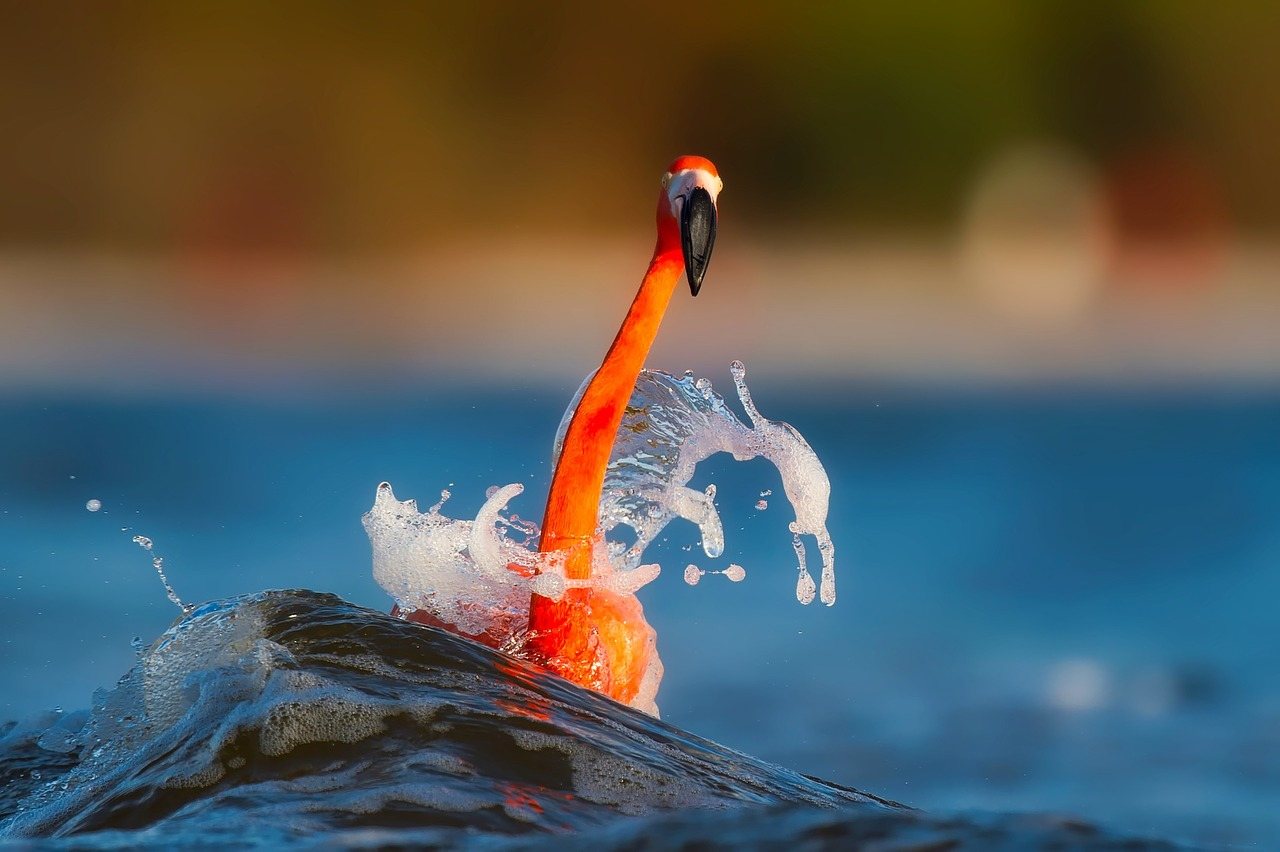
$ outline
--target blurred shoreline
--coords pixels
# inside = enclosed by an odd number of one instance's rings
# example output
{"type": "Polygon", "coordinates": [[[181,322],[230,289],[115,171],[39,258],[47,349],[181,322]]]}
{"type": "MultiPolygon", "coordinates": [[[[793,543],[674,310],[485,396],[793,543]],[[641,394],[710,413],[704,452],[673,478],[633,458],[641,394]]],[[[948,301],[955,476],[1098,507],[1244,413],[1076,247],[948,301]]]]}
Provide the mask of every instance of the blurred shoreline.
{"type": "MultiPolygon", "coordinates": [[[[252,393],[287,386],[415,382],[503,386],[573,384],[596,363],[627,306],[649,250],[643,239],[593,239],[576,246],[564,238],[505,243],[460,240],[447,249],[391,258],[322,263],[274,255],[240,260],[227,268],[199,260],[104,254],[0,253],[0,391],[46,388],[112,392],[191,389],[252,393]]],[[[965,264],[965,247],[939,240],[894,240],[845,246],[770,243],[746,237],[720,247],[706,287],[696,300],[678,290],[649,364],[673,371],[690,369],[716,378],[732,358],[742,358],[758,379],[787,382],[967,383],[981,385],[1280,383],[1280,292],[1270,285],[1280,277],[1280,252],[1269,243],[1232,245],[1209,280],[1156,289],[1117,279],[1077,281],[1030,275],[1016,288],[992,287],[965,264]]]]}

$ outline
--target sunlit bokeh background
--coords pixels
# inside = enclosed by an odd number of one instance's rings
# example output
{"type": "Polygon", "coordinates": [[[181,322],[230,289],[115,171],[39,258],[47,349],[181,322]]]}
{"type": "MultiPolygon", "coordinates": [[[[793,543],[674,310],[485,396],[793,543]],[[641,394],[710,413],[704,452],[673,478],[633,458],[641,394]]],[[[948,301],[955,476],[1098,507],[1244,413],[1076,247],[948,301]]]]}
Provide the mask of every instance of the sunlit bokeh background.
{"type": "Polygon", "coordinates": [[[793,603],[785,506],[752,507],[778,480],[766,467],[713,465],[696,482],[719,482],[731,558],[749,569],[743,586],[679,583],[693,529],[672,529],[663,576],[645,598],[669,660],[662,702],[668,720],[750,752],[923,807],[1073,811],[1129,831],[1262,845],[1280,841],[1280,335],[1280,6],[1270,3],[976,1],[963,4],[654,4],[602,14],[594,5],[251,3],[0,3],[0,618],[0,718],[21,718],[55,705],[80,707],[130,665],[132,635],[150,641],[175,615],[130,536],[152,536],[181,594],[198,599],[301,584],[383,609],[358,521],[380,479],[427,501],[452,483],[459,514],[476,509],[490,484],[526,481],[523,514],[538,516],[558,413],[608,343],[649,257],[659,174],[681,152],[711,156],[725,180],[716,255],[699,298],[678,292],[651,364],[727,382],[727,362],[741,357],[765,414],[795,423],[829,466],[842,596],[829,612],[793,603]]]}

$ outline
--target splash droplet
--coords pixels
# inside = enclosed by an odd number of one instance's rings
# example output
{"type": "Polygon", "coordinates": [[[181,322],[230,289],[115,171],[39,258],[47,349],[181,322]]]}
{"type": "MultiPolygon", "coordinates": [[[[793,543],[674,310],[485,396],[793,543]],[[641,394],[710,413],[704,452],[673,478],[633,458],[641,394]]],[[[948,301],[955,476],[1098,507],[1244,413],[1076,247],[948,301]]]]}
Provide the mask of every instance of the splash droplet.
{"type": "Polygon", "coordinates": [[[798,561],[798,576],[796,590],[796,597],[801,604],[808,605],[813,601],[817,590],[815,582],[807,567],[806,560],[806,549],[796,529],[796,525],[794,522],[790,525],[793,532],[793,538],[792,545],[798,561]]]}
{"type": "Polygon", "coordinates": [[[812,576],[807,569],[801,569],[797,580],[796,593],[797,600],[802,604],[807,605],[811,603],[815,596],[816,588],[814,580],[812,576]]]}
{"type": "Polygon", "coordinates": [[[185,604],[178,595],[165,574],[163,557],[153,553],[153,542],[149,537],[142,535],[135,535],[131,540],[147,552],[152,553],[152,566],[162,582],[167,598],[185,613],[190,611],[194,606],[185,604]]]}
{"type": "Polygon", "coordinates": [[[85,505],[86,510],[90,512],[98,512],[102,507],[102,502],[95,498],[87,501],[85,505]]]}

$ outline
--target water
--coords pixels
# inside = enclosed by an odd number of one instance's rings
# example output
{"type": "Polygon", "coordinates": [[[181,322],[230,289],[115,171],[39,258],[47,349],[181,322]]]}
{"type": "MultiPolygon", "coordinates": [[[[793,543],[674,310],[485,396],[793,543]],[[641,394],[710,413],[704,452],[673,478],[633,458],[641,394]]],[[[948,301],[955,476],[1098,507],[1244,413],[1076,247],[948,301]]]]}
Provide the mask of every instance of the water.
{"type": "MultiPolygon", "coordinates": [[[[726,542],[721,557],[706,557],[696,525],[670,524],[648,557],[669,569],[640,592],[667,663],[661,698],[665,722],[778,764],[941,813],[970,808],[1072,813],[1122,832],[1269,848],[1280,842],[1280,631],[1274,618],[1280,548],[1280,396],[1268,391],[1139,393],[1115,391],[1033,394],[857,388],[792,389],[755,383],[760,407],[795,424],[822,456],[832,481],[828,525],[841,550],[841,596],[832,608],[789,604],[796,578],[785,501],[756,510],[757,495],[782,484],[767,462],[710,458],[688,485],[699,492],[714,484],[726,542]],[[680,575],[691,561],[703,571],[745,566],[743,583],[709,575],[690,588],[680,575]]],[[[130,639],[161,635],[176,613],[122,527],[141,527],[165,554],[167,572],[187,602],[219,599],[270,586],[314,588],[384,612],[390,601],[370,576],[368,544],[357,522],[380,478],[420,496],[451,488],[459,513],[474,516],[493,482],[525,482],[513,509],[537,518],[548,479],[546,440],[564,407],[564,390],[502,392],[427,387],[385,395],[336,391],[317,399],[77,398],[13,396],[0,401],[0,602],[8,627],[0,643],[0,716],[20,721],[7,740],[6,782],[34,768],[48,779],[79,756],[36,746],[18,729],[46,730],[48,707],[67,706],[66,720],[137,662],[130,639]]],[[[905,824],[897,811],[850,814],[784,803],[721,816],[662,811],[597,828],[613,840],[704,824],[706,831],[844,837],[905,824]]],[[[1032,838],[1052,822],[980,817],[996,836],[1032,838]]]]}
{"type": "MultiPolygon", "coordinates": [[[[475,519],[450,518],[441,511],[451,492],[442,490],[440,501],[421,513],[415,500],[397,500],[389,482],[378,486],[373,506],[361,519],[372,546],[374,577],[406,617],[422,611],[430,624],[446,625],[517,656],[525,656],[531,594],[561,601],[569,588],[591,588],[628,599],[624,605],[638,612],[633,595],[660,575],[659,563],[640,564],[647,550],[673,520],[682,519],[698,526],[703,552],[712,559],[724,554],[725,538],[713,484],[701,491],[687,487],[699,464],[720,452],[742,462],[762,456],[775,466],[796,519],[788,525],[799,564],[796,597],[803,605],[813,602],[815,587],[806,563],[801,534],[815,536],[822,556],[822,603],[835,604],[834,546],[826,526],[831,484],[817,455],[794,427],[762,417],[745,385],[745,365],[736,360],[730,368],[741,403],[752,425],[741,422],[706,378],[676,377],[661,371],[641,371],[623,417],[604,478],[590,577],[579,579],[566,576],[564,552],[538,553],[539,526],[508,511],[508,504],[525,491],[521,483],[490,487],[475,519]],[[608,537],[623,527],[630,530],[631,544],[608,537]]],[[[664,670],[649,637],[643,685],[628,704],[657,716],[656,697],[664,670]]],[[[566,430],[586,387],[586,381],[562,416],[552,455],[559,456],[566,430]]],[[[741,565],[714,572],[740,583],[746,576],[741,565]]],[[[690,564],[684,571],[685,582],[694,586],[706,572],[690,564]]],[[[600,683],[580,682],[612,695],[600,683]]],[[[165,580],[171,601],[176,598],[165,580]]]]}
{"type": "MultiPolygon", "coordinates": [[[[1114,840],[1090,827],[1058,822],[940,819],[745,756],[660,722],[469,641],[311,592],[283,591],[258,594],[206,605],[188,614],[157,640],[115,689],[97,694],[92,713],[52,724],[38,739],[30,729],[10,730],[0,741],[0,766],[22,765],[0,794],[0,831],[10,838],[70,838],[77,848],[317,843],[345,847],[533,843],[562,846],[567,832],[585,849],[637,841],[665,847],[724,840],[724,819],[764,822],[776,842],[817,836],[833,847],[842,836],[893,837],[904,841],[982,844],[1003,835],[1010,843],[1114,840]],[[711,825],[688,812],[730,811],[711,825]]],[[[1172,848],[1146,843],[1125,848],[1172,848]]]]}
{"type": "Polygon", "coordinates": [[[181,599],[165,574],[163,557],[154,553],[154,542],[145,535],[134,535],[131,540],[151,557],[151,563],[165,592],[167,599],[181,610],[188,612],[189,608],[181,599]]]}
{"type": "Polygon", "coordinates": [[[483,832],[505,835],[594,827],[617,817],[678,809],[790,803],[806,805],[878,804],[878,800],[762,763],[653,722],[531,667],[441,632],[415,627],[322,594],[279,591],[205,605],[162,635],[114,690],[96,695],[93,711],[70,740],[79,763],[68,769],[67,747],[47,748],[48,732],[37,743],[55,754],[39,777],[16,782],[27,790],[7,791],[10,836],[59,836],[147,828],[142,837],[175,845],[250,837],[260,842],[328,838],[327,842],[359,841],[358,828],[429,827],[447,839],[483,832]]]}

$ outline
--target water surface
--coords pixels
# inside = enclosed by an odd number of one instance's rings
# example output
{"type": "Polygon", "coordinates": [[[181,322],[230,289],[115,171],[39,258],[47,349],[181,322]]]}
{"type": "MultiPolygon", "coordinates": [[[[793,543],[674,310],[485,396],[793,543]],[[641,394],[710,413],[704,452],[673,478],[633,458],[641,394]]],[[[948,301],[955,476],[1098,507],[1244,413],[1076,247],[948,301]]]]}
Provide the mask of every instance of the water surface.
{"type": "MultiPolygon", "coordinates": [[[[820,454],[833,482],[829,525],[841,549],[840,599],[833,609],[794,603],[794,566],[784,510],[755,508],[760,492],[780,485],[767,463],[711,460],[690,485],[716,484],[727,541],[722,560],[704,558],[693,526],[673,522],[655,554],[665,573],[641,592],[668,669],[659,699],[667,722],[769,761],[934,811],[973,807],[1075,813],[1130,833],[1268,845],[1280,838],[1280,634],[1272,606],[1279,592],[1280,397],[1269,392],[1055,393],[928,392],[859,388],[789,390],[754,386],[760,407],[795,424],[820,454]],[[679,576],[689,560],[711,569],[741,563],[748,579],[736,585],[712,574],[691,588],[679,576]]],[[[0,663],[0,715],[17,721],[54,706],[86,708],[94,687],[109,686],[134,664],[133,636],[151,642],[176,616],[132,535],[150,536],[184,599],[207,601],[270,587],[312,587],[384,611],[388,601],[370,578],[368,546],[358,522],[378,481],[391,478],[405,495],[429,496],[450,485],[457,505],[478,509],[489,485],[523,480],[529,488],[513,508],[536,518],[546,486],[550,439],[564,402],[564,391],[510,394],[425,388],[401,395],[357,393],[269,400],[156,397],[84,399],[11,396],[0,403],[0,601],[7,624],[0,663]]]]}

